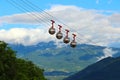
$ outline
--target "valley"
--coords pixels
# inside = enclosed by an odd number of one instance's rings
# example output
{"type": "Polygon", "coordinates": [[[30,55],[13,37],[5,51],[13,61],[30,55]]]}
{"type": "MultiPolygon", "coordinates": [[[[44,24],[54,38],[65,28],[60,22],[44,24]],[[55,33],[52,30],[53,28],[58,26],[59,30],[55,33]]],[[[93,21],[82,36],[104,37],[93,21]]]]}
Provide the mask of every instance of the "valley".
{"type": "MultiPolygon", "coordinates": [[[[57,48],[57,44],[56,46],[55,43],[51,41],[52,42],[44,43],[40,43],[36,45],[30,46],[24,46],[19,44],[15,45],[10,45],[16,52],[17,50],[17,55],[20,59],[21,58],[33,61],[36,65],[44,69],[45,69],[45,73],[46,77],[47,77],[52,80],[54,77],[55,79],[56,80],[60,80],[73,74],[83,69],[89,65],[94,63],[97,62],[98,58],[104,56],[104,52],[102,51],[107,47],[96,46],[83,44],[79,45],[75,48],[72,48],[68,46],[66,47],[57,48]]],[[[118,52],[120,52],[120,50],[115,48],[111,49],[118,52]]],[[[118,56],[120,55],[116,53],[116,54],[112,56],[118,56]]]]}

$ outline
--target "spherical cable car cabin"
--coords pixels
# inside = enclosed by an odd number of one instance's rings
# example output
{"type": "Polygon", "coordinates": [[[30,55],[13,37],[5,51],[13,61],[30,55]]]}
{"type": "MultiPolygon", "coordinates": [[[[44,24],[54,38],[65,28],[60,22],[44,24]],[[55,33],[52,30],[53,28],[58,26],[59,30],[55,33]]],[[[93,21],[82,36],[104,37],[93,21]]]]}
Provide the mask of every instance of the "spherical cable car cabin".
{"type": "Polygon", "coordinates": [[[66,30],[66,35],[63,40],[63,42],[67,44],[68,43],[70,42],[70,38],[68,36],[69,29],[68,31],[66,28],[65,32],[66,30]]]}
{"type": "Polygon", "coordinates": [[[70,44],[71,47],[75,48],[77,44],[77,42],[75,40],[76,35],[74,33],[73,35],[73,39],[71,43],[70,44]]]}
{"type": "Polygon", "coordinates": [[[57,25],[59,26],[59,30],[57,34],[56,35],[57,40],[58,39],[62,39],[63,35],[61,31],[62,26],[61,25],[57,25]]]}
{"type": "Polygon", "coordinates": [[[52,24],[52,27],[48,29],[50,30],[48,31],[50,35],[51,33],[51,35],[55,34],[55,30],[54,25],[55,21],[51,20],[52,24]]]}

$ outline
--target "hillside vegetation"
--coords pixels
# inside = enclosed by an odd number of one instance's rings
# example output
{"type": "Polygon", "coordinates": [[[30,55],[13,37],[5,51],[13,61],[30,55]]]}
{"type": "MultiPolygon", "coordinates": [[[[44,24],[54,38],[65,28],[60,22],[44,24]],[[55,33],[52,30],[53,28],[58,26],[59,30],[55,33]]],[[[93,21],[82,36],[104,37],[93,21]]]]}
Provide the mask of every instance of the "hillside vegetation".
{"type": "MultiPolygon", "coordinates": [[[[68,46],[57,47],[59,46],[54,43],[56,42],[51,41],[49,42],[41,42],[35,45],[24,46],[23,44],[10,44],[11,47],[16,51],[17,51],[17,57],[18,57],[29,60],[33,62],[38,66],[45,69],[45,71],[44,75],[45,75],[47,79],[47,76],[49,80],[63,80],[61,79],[67,77],[83,69],[89,65],[94,63],[97,62],[98,58],[105,56],[104,50],[106,50],[106,47],[100,46],[91,45],[85,44],[78,44],[76,48],[72,48],[68,46]],[[58,79],[59,77],[60,79],[58,79]]],[[[112,51],[117,53],[112,56],[116,57],[119,56],[120,50],[119,48],[110,48],[111,52],[112,51]]]]}
{"type": "Polygon", "coordinates": [[[9,47],[8,46],[5,42],[1,41],[0,42],[0,80],[46,80],[43,74],[43,71],[45,70],[41,69],[35,65],[30,61],[26,61],[22,59],[17,58],[14,51],[9,47]]]}

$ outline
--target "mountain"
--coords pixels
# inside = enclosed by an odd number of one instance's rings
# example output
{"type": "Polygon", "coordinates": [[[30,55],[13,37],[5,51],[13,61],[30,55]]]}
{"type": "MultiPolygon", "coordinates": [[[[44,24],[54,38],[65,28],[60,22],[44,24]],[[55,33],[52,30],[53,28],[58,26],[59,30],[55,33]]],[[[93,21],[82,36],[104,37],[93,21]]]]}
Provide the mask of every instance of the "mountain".
{"type": "Polygon", "coordinates": [[[106,58],[89,66],[81,71],[63,80],[120,80],[120,57],[115,58],[109,57],[107,58],[106,58]]]}
{"type": "Polygon", "coordinates": [[[57,48],[57,44],[56,46],[55,43],[51,41],[52,42],[44,43],[46,42],[42,42],[36,45],[26,46],[24,46],[20,44],[10,44],[10,47],[16,51],[17,51],[17,56],[22,58],[31,60],[36,64],[41,67],[43,67],[48,71],[57,71],[72,72],[72,73],[82,69],[85,67],[87,66],[85,65],[92,64],[94,62],[96,62],[98,56],[102,56],[104,55],[103,52],[104,47],[95,46],[83,44],[77,46],[77,48],[72,48],[68,46],[67,47],[65,46],[64,48],[64,46],[60,48],[57,48]],[[80,64],[82,65],[79,65],[80,64]],[[70,67],[67,67],[68,66],[70,67]]]}
{"type": "Polygon", "coordinates": [[[13,50],[14,48],[15,52],[16,50],[18,55],[23,54],[25,55],[31,52],[38,50],[38,49],[43,50],[49,48],[56,48],[56,44],[55,46],[53,41],[51,41],[47,43],[45,42],[41,42],[35,45],[25,46],[21,44],[9,44],[10,48],[11,46],[13,50]]]}
{"type": "MultiPolygon", "coordinates": [[[[68,46],[63,46],[59,48],[58,47],[59,43],[57,46],[55,42],[51,41],[49,42],[43,42],[39,43],[36,45],[26,46],[19,44],[10,44],[10,48],[11,46],[13,50],[17,51],[17,57],[30,60],[36,64],[40,67],[44,68],[45,70],[45,75],[50,76],[51,73],[52,78],[58,76],[65,76],[65,77],[73,74],[83,69],[87,66],[96,62],[97,62],[99,56],[100,57],[105,56],[104,53],[104,49],[105,51],[106,47],[97,46],[93,45],[81,44],[77,45],[77,47],[76,48],[72,48],[68,46]]],[[[117,53],[112,56],[119,56],[120,54],[118,54],[120,51],[120,49],[114,48],[110,48],[117,53]]]]}

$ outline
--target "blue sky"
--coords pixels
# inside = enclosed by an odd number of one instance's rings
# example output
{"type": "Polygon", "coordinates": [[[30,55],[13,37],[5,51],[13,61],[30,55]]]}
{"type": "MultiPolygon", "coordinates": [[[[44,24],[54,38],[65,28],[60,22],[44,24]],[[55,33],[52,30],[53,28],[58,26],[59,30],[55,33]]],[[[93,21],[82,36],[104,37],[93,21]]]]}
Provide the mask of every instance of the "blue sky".
{"type": "MultiPolygon", "coordinates": [[[[46,33],[48,25],[45,27],[38,24],[39,23],[35,21],[33,14],[37,16],[40,15],[41,15],[42,11],[39,9],[45,10],[50,14],[55,17],[56,17],[64,22],[68,25],[71,30],[72,31],[76,32],[78,38],[78,42],[83,43],[81,42],[86,43],[86,42],[91,40],[95,43],[99,45],[112,46],[116,47],[114,46],[120,47],[119,45],[115,45],[118,44],[120,44],[120,35],[119,37],[120,31],[120,9],[119,4],[120,6],[120,0],[1,0],[0,3],[0,39],[3,40],[8,41],[6,42],[21,43],[27,45],[32,45],[37,43],[41,41],[47,41],[54,40],[54,37],[51,37],[46,33]],[[30,1],[33,4],[39,7],[41,9],[35,8],[37,9],[32,10],[32,8],[27,8],[27,5],[30,4],[26,1],[30,1]],[[21,5],[29,11],[20,10],[19,8],[22,8],[18,5],[21,5]],[[30,11],[29,12],[35,12],[33,13],[34,14],[30,13],[29,17],[28,14],[26,12],[30,11]],[[84,37],[82,41],[80,39],[84,36],[80,36],[81,34],[85,36],[84,37]],[[18,4],[13,6],[14,2],[18,4]],[[43,38],[42,39],[40,38],[39,37],[39,36],[43,38]],[[4,36],[2,35],[3,33],[4,35],[4,36]]],[[[44,24],[50,23],[47,19],[51,16],[45,15],[41,17],[38,18],[42,18],[45,22],[44,24]]]]}
{"type": "MultiPolygon", "coordinates": [[[[120,13],[120,6],[119,8],[120,2],[120,0],[75,0],[77,1],[73,0],[28,0],[30,1],[41,8],[41,9],[45,10],[44,9],[52,7],[50,6],[53,5],[57,4],[66,5],[73,5],[84,8],[89,9],[105,10],[119,11],[120,13]]],[[[0,12],[0,16],[12,14],[19,13],[22,12],[16,8],[10,5],[12,4],[8,3],[9,0],[8,1],[6,0],[1,0],[0,5],[0,10],[1,8],[0,12]]],[[[17,0],[18,3],[20,3],[18,2],[22,0],[17,0]]]]}

